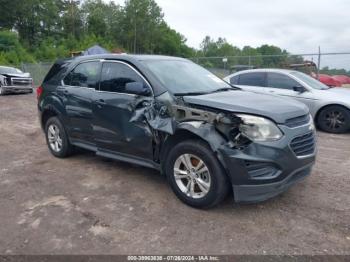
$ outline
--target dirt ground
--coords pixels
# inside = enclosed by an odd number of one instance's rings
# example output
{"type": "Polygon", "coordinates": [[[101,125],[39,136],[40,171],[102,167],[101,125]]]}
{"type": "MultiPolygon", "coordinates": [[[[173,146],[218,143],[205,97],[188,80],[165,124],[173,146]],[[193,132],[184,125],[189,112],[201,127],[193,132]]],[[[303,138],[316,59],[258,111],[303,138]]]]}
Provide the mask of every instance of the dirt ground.
{"type": "Polygon", "coordinates": [[[36,99],[33,95],[0,96],[0,254],[218,254],[350,254],[350,135],[331,135],[322,133],[318,133],[319,151],[317,163],[311,176],[282,195],[264,203],[251,205],[235,205],[230,198],[217,208],[206,211],[195,210],[180,202],[171,191],[164,178],[155,171],[124,163],[104,159],[89,153],[81,153],[64,160],[57,159],[50,155],[37,119],[36,99]]]}

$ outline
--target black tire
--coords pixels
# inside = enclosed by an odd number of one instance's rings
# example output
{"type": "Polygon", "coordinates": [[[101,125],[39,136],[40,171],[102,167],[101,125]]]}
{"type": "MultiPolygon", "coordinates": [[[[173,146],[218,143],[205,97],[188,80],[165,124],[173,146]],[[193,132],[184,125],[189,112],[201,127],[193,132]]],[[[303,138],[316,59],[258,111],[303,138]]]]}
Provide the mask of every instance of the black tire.
{"type": "Polygon", "coordinates": [[[188,205],[196,208],[200,208],[204,209],[213,207],[223,201],[229,192],[230,185],[229,180],[224,170],[215,155],[206,143],[199,140],[186,140],[176,145],[169,153],[165,163],[165,172],[171,188],[179,199],[188,205]],[[201,198],[197,199],[187,195],[181,190],[176,181],[174,171],[175,163],[180,156],[185,154],[189,154],[197,156],[202,160],[208,169],[211,182],[208,192],[201,198]]]}
{"type": "Polygon", "coordinates": [[[47,121],[45,125],[45,134],[47,145],[50,151],[54,156],[59,158],[63,158],[67,157],[71,155],[73,151],[73,147],[70,143],[68,137],[64,128],[59,118],[55,117],[50,117],[47,121]],[[59,130],[59,134],[62,142],[61,145],[60,150],[54,150],[50,144],[49,139],[49,129],[51,126],[55,126],[59,130]]]}
{"type": "Polygon", "coordinates": [[[322,110],[318,115],[317,121],[317,125],[321,130],[329,133],[333,133],[337,134],[344,133],[350,130],[350,111],[347,109],[341,106],[333,105],[335,106],[329,106],[323,109],[322,110]]]}

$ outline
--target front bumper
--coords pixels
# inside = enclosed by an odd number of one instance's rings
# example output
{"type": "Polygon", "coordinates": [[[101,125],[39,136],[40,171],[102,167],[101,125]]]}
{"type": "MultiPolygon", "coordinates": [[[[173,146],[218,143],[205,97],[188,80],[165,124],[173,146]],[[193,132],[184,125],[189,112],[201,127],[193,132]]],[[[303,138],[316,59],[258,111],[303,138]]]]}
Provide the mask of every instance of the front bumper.
{"type": "Polygon", "coordinates": [[[31,86],[2,86],[2,91],[3,89],[4,94],[17,93],[32,93],[33,91],[33,87],[31,86]]]}
{"type": "Polygon", "coordinates": [[[280,128],[285,135],[281,140],[273,142],[263,142],[259,143],[255,142],[241,150],[224,147],[219,150],[219,154],[222,159],[222,162],[231,180],[233,189],[235,202],[251,203],[264,201],[277,195],[285,191],[297,182],[310,175],[316,158],[316,144],[313,151],[306,155],[300,156],[292,149],[291,144],[295,139],[311,132],[313,133],[313,138],[316,139],[316,135],[311,125],[307,125],[295,128],[291,128],[281,125],[280,128]]]}

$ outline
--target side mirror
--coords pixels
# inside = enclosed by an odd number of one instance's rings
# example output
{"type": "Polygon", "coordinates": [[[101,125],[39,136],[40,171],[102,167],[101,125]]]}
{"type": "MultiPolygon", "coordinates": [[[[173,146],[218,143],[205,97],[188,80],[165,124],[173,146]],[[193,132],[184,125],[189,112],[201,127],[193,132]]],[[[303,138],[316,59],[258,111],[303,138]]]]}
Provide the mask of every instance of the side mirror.
{"type": "Polygon", "coordinates": [[[293,90],[299,93],[303,93],[307,90],[302,86],[295,86],[294,85],[293,90]]]}
{"type": "Polygon", "coordinates": [[[125,89],[126,93],[127,93],[144,96],[149,96],[151,93],[149,87],[147,87],[144,83],[140,82],[130,82],[125,85],[125,89]]]}

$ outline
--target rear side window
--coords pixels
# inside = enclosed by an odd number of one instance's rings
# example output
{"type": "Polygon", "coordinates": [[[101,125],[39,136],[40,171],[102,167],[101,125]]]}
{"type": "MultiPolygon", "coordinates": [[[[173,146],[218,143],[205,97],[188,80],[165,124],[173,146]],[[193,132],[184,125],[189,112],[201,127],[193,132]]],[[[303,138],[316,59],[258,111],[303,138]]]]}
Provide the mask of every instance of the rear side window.
{"type": "Polygon", "coordinates": [[[267,86],[273,88],[285,89],[290,90],[294,90],[294,87],[299,86],[301,85],[296,81],[288,76],[282,74],[276,73],[268,73],[267,78],[267,86]]]}
{"type": "Polygon", "coordinates": [[[100,86],[100,91],[112,92],[121,93],[127,93],[125,87],[127,83],[138,82],[143,83],[145,86],[146,84],[141,76],[128,66],[124,64],[116,62],[106,62],[103,63],[101,79],[100,86]]]}
{"type": "Polygon", "coordinates": [[[52,84],[54,85],[59,84],[62,77],[66,72],[69,65],[70,61],[66,60],[60,60],[62,61],[57,61],[51,68],[45,77],[43,81],[43,83],[52,84]]]}
{"type": "Polygon", "coordinates": [[[101,69],[101,63],[97,61],[95,62],[88,62],[82,63],[75,67],[73,71],[72,71],[66,76],[64,80],[64,84],[67,85],[81,87],[96,88],[98,83],[101,69]]]}
{"type": "Polygon", "coordinates": [[[262,73],[259,72],[255,73],[245,73],[240,75],[239,80],[239,85],[258,86],[264,87],[265,85],[265,73],[262,73]]]}
{"type": "Polygon", "coordinates": [[[234,85],[238,85],[239,81],[239,75],[237,75],[230,78],[230,83],[234,85]]]}

